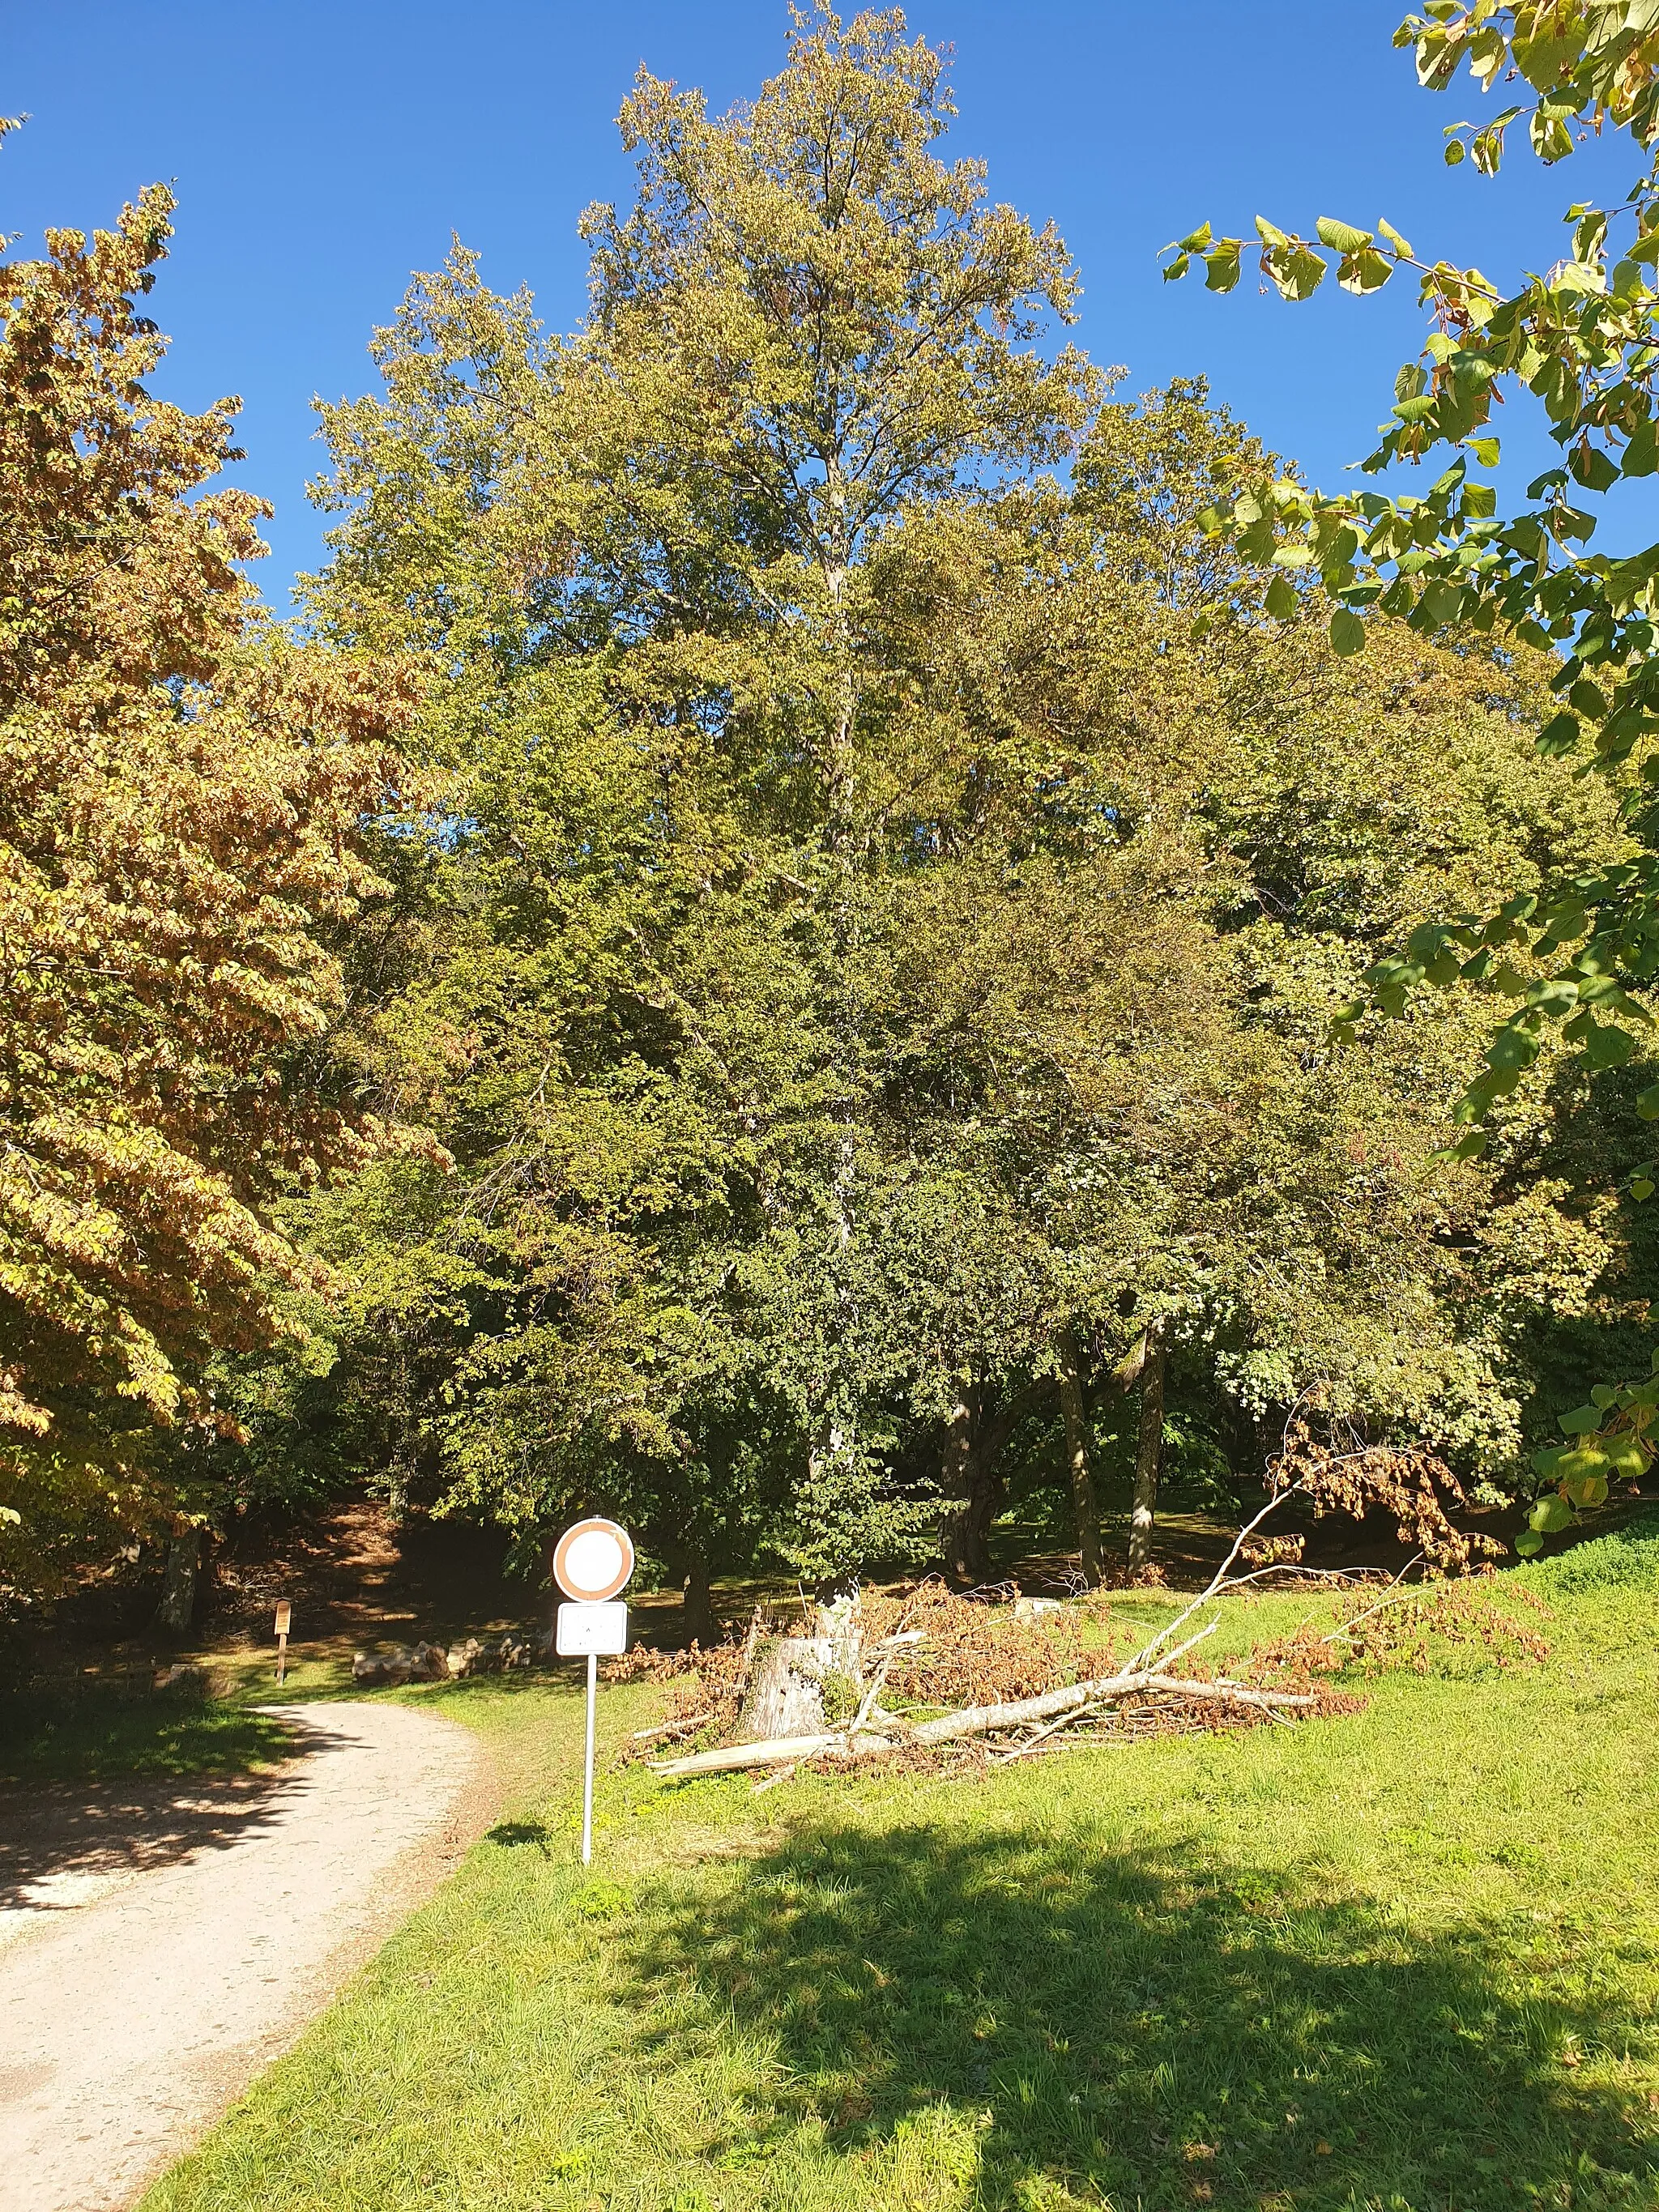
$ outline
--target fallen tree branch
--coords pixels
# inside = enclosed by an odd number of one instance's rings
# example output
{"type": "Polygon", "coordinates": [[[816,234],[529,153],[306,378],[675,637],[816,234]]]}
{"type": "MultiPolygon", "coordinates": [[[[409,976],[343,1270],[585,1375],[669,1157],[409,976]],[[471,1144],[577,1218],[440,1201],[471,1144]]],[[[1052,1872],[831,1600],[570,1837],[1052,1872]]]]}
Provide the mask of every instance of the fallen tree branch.
{"type": "Polygon", "coordinates": [[[757,1796],[789,1781],[798,1771],[799,1761],[779,1769],[752,1787],[750,1793],[751,1796],[757,1796]]]}
{"type": "Polygon", "coordinates": [[[1229,1571],[1259,1525],[1300,1487],[1299,1482],[1289,1484],[1274,1492],[1261,1509],[1239,1530],[1227,1555],[1206,1589],[1194,1598],[1189,1605],[1135,1654],[1132,1667],[1147,1662],[1158,1647],[1174,1635],[1191,1617],[1219,1592],[1227,1580],[1229,1571]]]}
{"type": "Polygon", "coordinates": [[[1178,1680],[1154,1670],[1140,1668],[1110,1677],[1100,1678],[1012,1703],[969,1708],[908,1727],[897,1736],[859,1733],[851,1729],[721,1747],[670,1761],[651,1762],[653,1771],[667,1778],[785,1765],[822,1756],[846,1759],[878,1756],[908,1747],[927,1748],[1051,1719],[1061,1723],[1124,1698],[1156,1694],[1188,1703],[1272,1714],[1310,1708],[1316,1702],[1314,1695],[1250,1689],[1233,1683],[1178,1680]]]}
{"type": "Polygon", "coordinates": [[[765,1765],[782,1765],[815,1757],[854,1758],[895,1748],[893,1739],[879,1735],[853,1736],[847,1729],[720,1747],[672,1760],[650,1762],[652,1771],[670,1778],[690,1775],[744,1771],[765,1765]]]}
{"type": "Polygon", "coordinates": [[[714,1717],[713,1708],[684,1718],[666,1722],[633,1733],[628,1741],[634,1743],[641,1743],[662,1738],[690,1733],[714,1717]]]}
{"type": "Polygon", "coordinates": [[[969,1708],[915,1725],[911,1731],[911,1741],[922,1746],[933,1745],[987,1734],[1032,1721],[1080,1712],[1128,1697],[1151,1692],[1186,1700],[1255,1710],[1310,1707],[1315,1701],[1313,1695],[1252,1690],[1232,1684],[1180,1680],[1141,1667],[1111,1677],[1097,1679],[1008,1704],[969,1708]]]}

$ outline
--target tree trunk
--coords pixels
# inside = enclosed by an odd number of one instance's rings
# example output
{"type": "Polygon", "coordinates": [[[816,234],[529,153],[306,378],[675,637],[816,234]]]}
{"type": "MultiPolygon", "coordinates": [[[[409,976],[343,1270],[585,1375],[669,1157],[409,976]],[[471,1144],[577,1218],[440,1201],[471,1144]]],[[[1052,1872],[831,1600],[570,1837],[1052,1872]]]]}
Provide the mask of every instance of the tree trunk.
{"type": "Polygon", "coordinates": [[[945,1516],[941,1528],[941,1553],[948,1577],[971,1586],[986,1581],[993,1571],[990,1550],[991,1532],[1006,1491],[1000,1466],[1006,1446],[1021,1420],[1040,1403],[1050,1386],[1050,1378],[1043,1376],[996,1407],[994,1395],[977,1388],[964,1392],[948,1424],[941,1469],[945,1494],[959,1501],[945,1516]]]}
{"type": "Polygon", "coordinates": [[[1162,1457],[1165,1353],[1163,1322],[1154,1322],[1146,1331],[1144,1359],[1141,1366],[1139,1417],[1133,1504],[1127,1562],[1129,1580],[1135,1580],[1145,1571],[1149,1561],[1162,1457]]]}
{"type": "Polygon", "coordinates": [[[813,1735],[853,1718],[864,1686],[861,1646],[855,1611],[843,1605],[818,1608],[814,1635],[779,1638],[758,1652],[737,1727],[740,1740],[767,1741],[813,1735]]]}
{"type": "Polygon", "coordinates": [[[161,1634],[177,1638],[187,1635],[193,1621],[197,1599],[201,1553],[200,1530],[191,1529],[175,1534],[167,1547],[161,1598],[155,1618],[155,1626],[161,1634]]]}
{"type": "Polygon", "coordinates": [[[974,1546],[969,1531],[973,1517],[975,1456],[973,1447],[973,1411],[968,1393],[955,1404],[948,1420],[941,1454],[940,1486],[948,1503],[941,1523],[941,1559],[947,1577],[955,1583],[971,1583],[980,1578],[973,1560],[974,1546]]]}
{"type": "Polygon", "coordinates": [[[1086,1586],[1096,1589],[1103,1581],[1098,1516],[1089,1465],[1083,1401],[1080,1352],[1074,1330],[1064,1330],[1060,1340],[1059,1382],[1064,1422],[1066,1457],[1079,1542],[1081,1569],[1086,1586]]]}
{"type": "Polygon", "coordinates": [[[694,1643],[708,1650],[717,1639],[717,1627],[712,1601],[710,1568],[707,1555],[701,1544],[692,1544],[684,1553],[684,1570],[682,1579],[682,1634],[687,1649],[694,1643]]]}
{"type": "Polygon", "coordinates": [[[953,1410],[947,1431],[941,1471],[947,1496],[954,1500],[943,1518],[940,1550],[947,1578],[970,1587],[986,1581],[991,1573],[990,1534],[1003,1493],[998,1463],[1009,1425],[1000,1417],[987,1421],[979,1417],[982,1410],[981,1393],[969,1391],[953,1410]]]}

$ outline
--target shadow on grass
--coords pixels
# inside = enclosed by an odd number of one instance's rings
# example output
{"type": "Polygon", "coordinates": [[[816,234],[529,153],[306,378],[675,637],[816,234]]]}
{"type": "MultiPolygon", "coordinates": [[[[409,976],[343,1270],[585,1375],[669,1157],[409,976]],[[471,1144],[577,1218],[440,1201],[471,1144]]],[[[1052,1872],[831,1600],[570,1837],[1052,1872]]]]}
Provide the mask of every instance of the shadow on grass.
{"type": "Polygon", "coordinates": [[[216,1699],[165,1692],[139,1695],[99,1686],[82,1690],[18,1692],[0,1698],[0,1784],[70,1783],[137,1777],[154,1778],[238,1775],[288,1755],[292,1744],[282,1722],[240,1705],[216,1699]]]}
{"type": "MultiPolygon", "coordinates": [[[[750,1863],[735,1892],[688,1905],[682,1891],[657,1899],[635,1962],[637,1995],[667,2002],[680,2025],[647,2058],[672,2063],[690,1990],[713,2033],[731,2024],[775,2051],[771,2112],[750,2114],[742,2131],[777,2148],[803,2123],[822,2122],[831,2152],[878,2151],[913,2117],[931,2110],[977,2132],[977,2180],[963,2202],[1007,2208],[1068,2201],[1060,2191],[1140,2212],[1495,2212],[1520,2205],[1650,2207],[1659,2198],[1659,2122],[1644,2099],[1595,2085],[1596,2054],[1651,2053],[1653,2015],[1601,1957],[1593,2010],[1542,1996],[1571,1938],[1532,1922],[1428,1933],[1363,1899],[1320,1893],[1313,1877],[1237,1867],[1200,1869],[1175,1853],[1090,1851],[1081,1839],[976,1837],[961,1828],[916,1827],[882,1833],[830,1827],[750,1863]]],[[[1652,1960],[1632,1947],[1625,1962],[1632,1978],[1650,1973],[1652,1960]]]]}
{"type": "Polygon", "coordinates": [[[549,1829],[539,1820],[509,1820],[498,1823],[485,1832],[485,1840],[504,1848],[534,1846],[544,1856],[547,1856],[550,1837],[549,1829]]]}

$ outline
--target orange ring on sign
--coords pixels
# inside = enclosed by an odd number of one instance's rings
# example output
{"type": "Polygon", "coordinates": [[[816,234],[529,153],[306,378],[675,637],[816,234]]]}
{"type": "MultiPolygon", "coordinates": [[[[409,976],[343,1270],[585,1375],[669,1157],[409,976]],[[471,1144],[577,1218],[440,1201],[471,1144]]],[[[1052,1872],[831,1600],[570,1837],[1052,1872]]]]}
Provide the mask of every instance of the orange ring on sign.
{"type": "Polygon", "coordinates": [[[559,1537],[551,1557],[554,1578],[568,1597],[576,1601],[603,1602],[614,1597],[629,1581],[635,1565],[633,1542],[625,1530],[610,1519],[594,1516],[574,1524],[559,1537]]]}

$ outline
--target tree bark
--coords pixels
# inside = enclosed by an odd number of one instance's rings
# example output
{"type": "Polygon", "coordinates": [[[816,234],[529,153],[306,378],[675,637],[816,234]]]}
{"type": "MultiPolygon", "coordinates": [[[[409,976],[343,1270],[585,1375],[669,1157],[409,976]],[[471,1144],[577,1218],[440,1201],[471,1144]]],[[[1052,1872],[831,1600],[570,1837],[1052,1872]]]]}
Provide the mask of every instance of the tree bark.
{"type": "Polygon", "coordinates": [[[712,1601],[710,1566],[702,1544],[689,1545],[684,1553],[682,1582],[682,1633],[687,1648],[695,1643],[707,1650],[716,1640],[717,1628],[712,1601]]]}
{"type": "Polygon", "coordinates": [[[818,1733],[837,1720],[851,1719],[852,1713],[834,1709],[862,1694],[864,1676],[861,1642],[856,1613],[833,1607],[820,1607],[812,1635],[784,1637],[758,1650],[738,1724],[740,1735],[751,1741],[767,1741],[818,1733]],[[825,1692],[831,1686],[839,1695],[827,1705],[825,1692]]]}
{"type": "Polygon", "coordinates": [[[176,1638],[187,1635],[192,1624],[197,1602],[201,1554],[201,1531],[191,1529],[173,1535],[167,1547],[161,1596],[154,1622],[161,1634],[176,1638]]]}
{"type": "Polygon", "coordinates": [[[975,1521],[974,1488],[976,1472],[973,1448],[973,1409],[967,1393],[956,1403],[948,1419],[941,1454],[941,1489],[950,1503],[943,1516],[941,1526],[941,1557],[946,1577],[954,1582],[970,1583],[981,1578],[975,1562],[976,1546],[970,1530],[975,1521]]]}
{"type": "Polygon", "coordinates": [[[1068,1328],[1060,1334],[1059,1382],[1065,1431],[1066,1458],[1079,1543],[1081,1570],[1087,1587],[1097,1588],[1103,1579],[1097,1509],[1090,1471],[1083,1400],[1080,1352],[1075,1332],[1068,1328]]]}
{"type": "Polygon", "coordinates": [[[1149,1562],[1162,1458],[1165,1357],[1163,1322],[1152,1322],[1144,1334],[1144,1352],[1140,1369],[1140,1404],[1133,1502],[1127,1560],[1127,1575],[1132,1582],[1144,1572],[1149,1562]]]}
{"type": "Polygon", "coordinates": [[[1049,1386],[1047,1377],[1032,1383],[999,1407],[980,1388],[964,1391],[948,1422],[940,1470],[946,1495],[959,1501],[945,1516],[941,1528],[941,1552],[946,1574],[952,1580],[972,1586],[987,1581],[992,1571],[990,1534],[1005,1492],[999,1463],[1008,1442],[1019,1422],[1040,1401],[1049,1386]]]}

